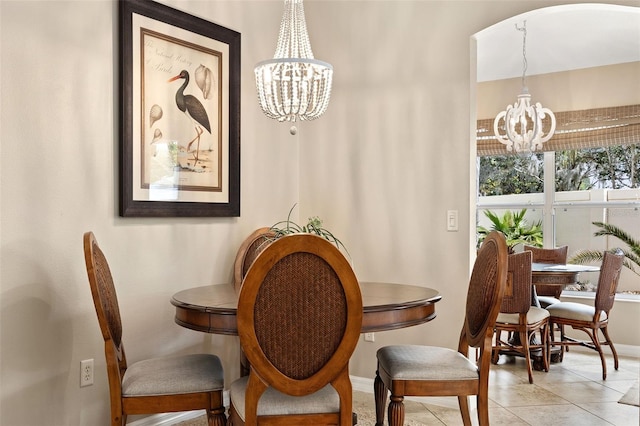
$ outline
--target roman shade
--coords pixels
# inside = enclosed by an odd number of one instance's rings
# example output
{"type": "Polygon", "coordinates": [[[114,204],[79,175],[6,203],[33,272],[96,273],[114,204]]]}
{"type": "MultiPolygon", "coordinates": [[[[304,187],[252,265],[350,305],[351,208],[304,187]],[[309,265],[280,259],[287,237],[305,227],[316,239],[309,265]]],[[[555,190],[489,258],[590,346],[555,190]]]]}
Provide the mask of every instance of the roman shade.
{"type": "MultiPolygon", "coordinates": [[[[561,112],[555,112],[557,126],[553,137],[543,145],[543,151],[554,151],[592,148],[606,146],[635,144],[640,142],[640,104],[632,105],[561,112]]],[[[516,154],[507,151],[504,145],[496,140],[493,130],[494,118],[477,120],[477,156],[502,155],[511,155],[516,154]]],[[[549,128],[548,117],[542,122],[545,129],[549,128]]]]}

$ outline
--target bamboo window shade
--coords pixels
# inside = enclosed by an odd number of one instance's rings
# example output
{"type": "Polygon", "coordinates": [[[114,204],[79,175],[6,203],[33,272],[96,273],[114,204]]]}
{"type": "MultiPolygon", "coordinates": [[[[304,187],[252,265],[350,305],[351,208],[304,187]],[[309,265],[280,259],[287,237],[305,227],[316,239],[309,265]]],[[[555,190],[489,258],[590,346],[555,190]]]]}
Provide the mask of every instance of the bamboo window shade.
{"type": "MultiPolygon", "coordinates": [[[[633,105],[560,112],[554,112],[557,124],[555,132],[551,139],[543,144],[542,151],[554,151],[593,148],[607,146],[636,144],[640,143],[640,104],[633,105]]],[[[493,130],[494,118],[477,120],[477,155],[482,156],[515,154],[515,152],[508,152],[505,146],[496,140],[493,130]]],[[[550,125],[549,118],[545,117],[543,121],[543,128],[548,129],[550,125]]]]}

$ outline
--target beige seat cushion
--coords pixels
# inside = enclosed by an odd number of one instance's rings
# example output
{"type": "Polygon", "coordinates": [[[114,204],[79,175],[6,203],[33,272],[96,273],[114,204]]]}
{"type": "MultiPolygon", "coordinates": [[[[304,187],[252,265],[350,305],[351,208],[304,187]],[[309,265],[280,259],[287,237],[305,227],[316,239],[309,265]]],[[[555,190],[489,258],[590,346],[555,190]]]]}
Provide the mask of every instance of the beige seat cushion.
{"type": "MultiPolygon", "coordinates": [[[[546,308],[553,317],[563,318],[573,320],[585,321],[589,322],[592,321],[595,314],[595,307],[579,303],[569,302],[562,302],[550,306],[546,308]]],[[[600,319],[602,321],[607,319],[606,313],[602,312],[600,319]]]]}
{"type": "MultiPolygon", "coordinates": [[[[537,323],[549,317],[550,313],[545,309],[540,308],[532,306],[527,313],[526,319],[528,324],[532,324],[537,323]]],[[[506,324],[519,324],[519,314],[511,313],[499,313],[496,322],[506,324]]]]}
{"type": "Polygon", "coordinates": [[[460,380],[477,379],[479,375],[477,365],[458,352],[447,348],[415,345],[393,345],[384,347],[378,350],[377,355],[379,365],[395,380],[460,380]],[[427,364],[431,368],[424,368],[427,364]]]}
{"type": "Polygon", "coordinates": [[[541,308],[545,308],[553,304],[559,303],[562,301],[552,296],[538,296],[538,303],[539,301],[541,308]]]}
{"type": "Polygon", "coordinates": [[[224,389],[224,377],[222,365],[218,357],[211,354],[191,354],[193,355],[175,356],[151,359],[140,361],[129,366],[123,378],[122,391],[124,397],[188,393],[219,390],[224,389]]]}
{"type": "MultiPolygon", "coordinates": [[[[327,385],[315,393],[305,396],[292,396],[286,395],[278,391],[271,387],[267,388],[259,400],[257,411],[258,416],[275,415],[307,414],[312,413],[335,413],[340,411],[340,402],[338,394],[331,385],[327,385]]],[[[245,401],[248,376],[245,376],[232,383],[230,389],[230,399],[238,414],[244,421],[245,417],[245,401]]]]}

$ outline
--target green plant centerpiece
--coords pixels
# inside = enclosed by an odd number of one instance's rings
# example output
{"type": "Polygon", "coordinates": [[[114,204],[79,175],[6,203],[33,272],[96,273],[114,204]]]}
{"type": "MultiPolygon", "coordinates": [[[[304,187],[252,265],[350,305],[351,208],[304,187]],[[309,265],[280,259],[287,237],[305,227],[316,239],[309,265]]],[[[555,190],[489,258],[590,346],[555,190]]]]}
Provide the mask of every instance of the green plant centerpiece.
{"type": "Polygon", "coordinates": [[[338,249],[343,250],[346,255],[350,257],[348,251],[342,242],[330,231],[323,227],[323,221],[317,216],[310,217],[305,225],[299,225],[291,220],[291,215],[296,205],[294,205],[289,212],[287,219],[276,223],[270,227],[270,231],[274,233],[273,240],[287,235],[299,233],[308,233],[317,235],[327,240],[335,245],[338,249]]]}
{"type": "MultiPolygon", "coordinates": [[[[617,226],[601,222],[593,222],[591,223],[601,229],[594,232],[594,236],[613,236],[617,238],[621,241],[626,244],[626,248],[620,248],[624,254],[625,258],[623,265],[640,277],[640,272],[634,268],[640,268],[640,242],[632,237],[631,235],[617,226]]],[[[601,262],[605,252],[594,250],[579,250],[570,257],[569,263],[583,264],[593,262],[601,262]]]]}
{"type": "Polygon", "coordinates": [[[492,222],[491,228],[487,228],[482,226],[477,226],[478,246],[479,247],[488,234],[493,231],[500,231],[505,237],[508,248],[510,254],[513,254],[516,246],[520,244],[524,244],[537,247],[543,247],[543,240],[542,221],[537,221],[531,224],[526,221],[525,216],[527,209],[523,209],[518,212],[506,211],[501,217],[493,212],[488,210],[484,212],[485,216],[492,222]]]}

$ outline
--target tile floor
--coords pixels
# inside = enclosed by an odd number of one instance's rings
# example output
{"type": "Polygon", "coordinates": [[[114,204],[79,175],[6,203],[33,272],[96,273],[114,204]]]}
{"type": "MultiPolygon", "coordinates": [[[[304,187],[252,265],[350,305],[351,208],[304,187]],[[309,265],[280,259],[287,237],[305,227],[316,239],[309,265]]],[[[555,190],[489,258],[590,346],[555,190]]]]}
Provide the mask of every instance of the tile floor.
{"type": "MultiPolygon", "coordinates": [[[[523,358],[513,358],[501,357],[498,365],[492,365],[489,392],[491,425],[523,425],[544,426],[557,425],[568,426],[573,425],[584,426],[601,425],[640,426],[640,408],[617,402],[640,376],[640,360],[636,358],[620,357],[620,366],[618,371],[614,370],[612,357],[607,355],[607,381],[602,381],[600,360],[597,353],[573,348],[566,354],[562,363],[552,363],[549,373],[534,370],[534,384],[529,384],[523,358]]],[[[461,425],[462,421],[458,410],[429,404],[426,400],[419,404],[411,404],[406,407],[408,424],[417,425],[461,425]]],[[[475,410],[472,414],[475,426],[477,420],[475,410]]]]}

